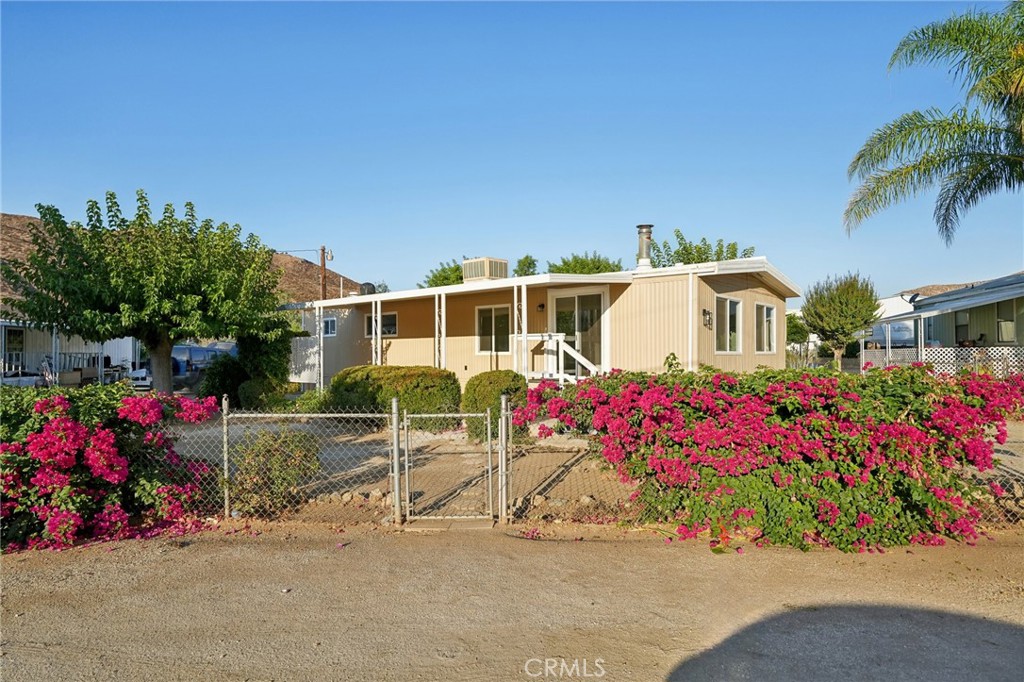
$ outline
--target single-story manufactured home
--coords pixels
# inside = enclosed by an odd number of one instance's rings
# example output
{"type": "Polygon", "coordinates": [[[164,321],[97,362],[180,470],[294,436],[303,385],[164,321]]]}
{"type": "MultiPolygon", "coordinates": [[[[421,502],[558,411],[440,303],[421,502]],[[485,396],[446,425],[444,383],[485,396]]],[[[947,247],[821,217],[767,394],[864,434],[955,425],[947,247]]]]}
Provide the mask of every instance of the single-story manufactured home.
{"type": "Polygon", "coordinates": [[[876,365],[903,364],[913,362],[931,363],[939,371],[955,372],[964,369],[984,370],[1001,375],[1024,372],[1024,272],[1010,275],[919,299],[912,298],[914,310],[884,318],[879,322],[884,326],[911,323],[914,330],[914,346],[910,348],[894,348],[893,342],[881,350],[865,351],[861,358],[876,365]]]}
{"type": "Polygon", "coordinates": [[[761,366],[783,368],[786,360],[785,299],[801,295],[800,289],[764,257],[656,268],[649,264],[650,225],[638,226],[640,249],[635,270],[595,274],[546,274],[508,278],[506,261],[488,258],[464,261],[464,283],[450,286],[349,296],[295,305],[310,336],[294,340],[291,380],[321,387],[339,370],[360,364],[425,365],[453,370],[463,383],[473,376],[489,370],[508,369],[522,373],[531,381],[549,378],[564,382],[616,369],[660,372],[671,353],[686,370],[708,365],[724,370],[746,371],[761,366]]]}

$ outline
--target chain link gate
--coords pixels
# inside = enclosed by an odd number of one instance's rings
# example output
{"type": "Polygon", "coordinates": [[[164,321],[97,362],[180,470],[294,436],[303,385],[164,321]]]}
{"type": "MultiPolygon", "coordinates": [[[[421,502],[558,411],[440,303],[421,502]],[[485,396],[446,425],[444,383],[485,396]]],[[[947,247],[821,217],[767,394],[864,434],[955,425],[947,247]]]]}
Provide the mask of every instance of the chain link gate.
{"type": "Polygon", "coordinates": [[[412,414],[405,412],[403,416],[402,481],[402,496],[405,519],[493,519],[495,508],[494,466],[495,452],[489,409],[483,413],[458,413],[412,414]],[[468,434],[483,431],[487,434],[479,443],[468,434]],[[455,431],[463,422],[466,428],[455,431]]]}

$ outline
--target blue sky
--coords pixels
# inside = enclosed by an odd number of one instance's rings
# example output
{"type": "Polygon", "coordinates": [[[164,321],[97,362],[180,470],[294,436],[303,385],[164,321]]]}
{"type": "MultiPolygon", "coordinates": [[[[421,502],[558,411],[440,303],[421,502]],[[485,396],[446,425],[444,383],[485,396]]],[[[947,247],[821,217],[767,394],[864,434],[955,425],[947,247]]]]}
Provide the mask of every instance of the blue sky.
{"type": "Polygon", "coordinates": [[[927,283],[981,280],[1024,269],[1024,199],[1020,194],[996,196],[968,214],[951,249],[936,236],[931,194],[886,211],[847,237],[841,215],[854,185],[846,178],[846,165],[872,130],[907,110],[954,104],[960,95],[942,69],[885,70],[893,46],[912,28],[965,10],[957,3],[412,3],[2,3],[1,7],[0,200],[3,212],[35,214],[35,203],[56,204],[69,219],[82,219],[87,199],[115,190],[130,213],[136,188],[146,189],[153,204],[195,202],[199,215],[238,224],[277,250],[329,247],[336,256],[330,267],[360,281],[387,281],[393,289],[411,288],[441,261],[484,254],[514,260],[528,252],[543,264],[574,252],[593,251],[634,263],[637,223],[654,223],[656,240],[679,228],[689,237],[722,237],[756,247],[803,288],[832,274],[856,271],[871,277],[882,296],[927,283]]]}

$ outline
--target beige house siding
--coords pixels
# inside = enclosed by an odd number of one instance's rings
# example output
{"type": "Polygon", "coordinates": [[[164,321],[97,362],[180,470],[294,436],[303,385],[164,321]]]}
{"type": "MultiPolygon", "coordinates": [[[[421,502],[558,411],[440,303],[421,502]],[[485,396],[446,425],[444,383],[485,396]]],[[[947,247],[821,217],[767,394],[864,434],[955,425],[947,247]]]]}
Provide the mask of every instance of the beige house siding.
{"type": "Polygon", "coordinates": [[[785,350],[786,329],[785,310],[785,299],[767,288],[754,275],[719,275],[701,278],[698,290],[698,314],[707,309],[717,318],[716,300],[719,295],[740,301],[739,317],[740,353],[718,353],[715,348],[715,328],[707,329],[701,322],[697,328],[699,363],[712,366],[725,371],[748,372],[763,366],[783,369],[786,363],[785,350]],[[760,304],[775,306],[775,353],[756,353],[755,348],[755,305],[760,304]]]}
{"type": "Polygon", "coordinates": [[[610,335],[611,367],[654,372],[663,371],[665,358],[671,353],[675,354],[685,368],[688,355],[690,313],[688,276],[666,278],[650,278],[638,279],[631,285],[612,285],[610,293],[610,335]]]}

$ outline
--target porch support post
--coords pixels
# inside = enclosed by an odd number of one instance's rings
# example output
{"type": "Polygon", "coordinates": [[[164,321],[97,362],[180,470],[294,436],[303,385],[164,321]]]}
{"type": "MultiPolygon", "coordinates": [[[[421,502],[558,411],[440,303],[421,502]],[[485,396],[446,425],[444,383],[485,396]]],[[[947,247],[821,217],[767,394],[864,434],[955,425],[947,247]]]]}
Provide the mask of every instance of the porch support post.
{"type": "Polygon", "coordinates": [[[440,345],[440,353],[441,369],[447,369],[446,353],[447,349],[447,319],[446,315],[447,299],[446,293],[440,293],[440,318],[441,322],[440,345]]]}
{"type": "Polygon", "coordinates": [[[440,330],[439,313],[439,298],[437,294],[434,294],[433,299],[434,308],[433,313],[434,330],[433,337],[433,365],[436,369],[441,367],[440,358],[440,345],[439,336],[440,330]]]}
{"type": "Polygon", "coordinates": [[[9,369],[7,357],[6,339],[7,333],[7,325],[1,322],[0,323],[0,374],[5,374],[9,369]]]}
{"type": "Polygon", "coordinates": [[[926,340],[925,339],[925,328],[923,315],[917,319],[918,329],[918,362],[924,362],[924,352],[926,340]]]}
{"type": "Polygon", "coordinates": [[[531,358],[528,340],[528,318],[529,314],[528,297],[528,286],[524,283],[521,287],[520,303],[522,311],[521,322],[521,342],[520,346],[521,358],[521,364],[523,376],[529,381],[529,375],[531,370],[530,363],[531,358]]]}
{"type": "MultiPolygon", "coordinates": [[[[105,379],[104,374],[105,370],[104,357],[104,351],[105,345],[102,341],[99,343],[98,362],[98,366],[97,375],[99,384],[103,386],[105,379]]],[[[56,362],[56,355],[55,360],[56,362]]]]}
{"type": "Polygon", "coordinates": [[[317,391],[324,391],[324,347],[323,324],[323,310],[322,306],[317,306],[315,310],[315,314],[317,329],[317,339],[318,343],[317,350],[317,391]]]}
{"type": "MultiPolygon", "coordinates": [[[[57,357],[57,333],[55,328],[51,330],[51,357],[53,358],[57,357]]],[[[59,374],[56,375],[59,377],[59,374]]],[[[59,384],[59,380],[57,383],[59,384]]]]}
{"type": "Polygon", "coordinates": [[[513,295],[512,316],[512,327],[511,331],[512,341],[512,346],[511,350],[513,358],[513,370],[521,373],[520,368],[521,353],[520,349],[521,345],[519,336],[521,327],[521,312],[519,304],[519,288],[513,283],[512,290],[513,295]]]}
{"type": "Polygon", "coordinates": [[[884,324],[885,330],[885,341],[886,345],[885,360],[885,366],[887,367],[891,365],[891,324],[889,323],[884,324]]]}

